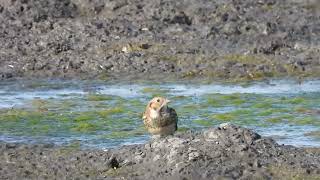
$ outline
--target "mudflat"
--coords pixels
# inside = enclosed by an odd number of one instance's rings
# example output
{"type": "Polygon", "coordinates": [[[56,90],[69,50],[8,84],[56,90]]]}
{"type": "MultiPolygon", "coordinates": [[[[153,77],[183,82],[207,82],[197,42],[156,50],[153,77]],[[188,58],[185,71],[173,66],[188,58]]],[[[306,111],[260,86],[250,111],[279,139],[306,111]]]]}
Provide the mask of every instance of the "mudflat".
{"type": "Polygon", "coordinates": [[[319,55],[320,41],[319,18],[320,6],[318,1],[286,0],[281,1],[269,0],[256,1],[252,0],[236,1],[226,0],[210,1],[202,0],[198,1],[128,0],[111,1],[99,0],[90,1],[84,0],[12,0],[0,2],[0,52],[0,79],[21,78],[77,78],[88,79],[92,78],[101,79],[159,79],[159,77],[171,79],[193,79],[197,78],[218,79],[236,81],[262,79],[268,77],[319,77],[320,68],[319,55]]]}

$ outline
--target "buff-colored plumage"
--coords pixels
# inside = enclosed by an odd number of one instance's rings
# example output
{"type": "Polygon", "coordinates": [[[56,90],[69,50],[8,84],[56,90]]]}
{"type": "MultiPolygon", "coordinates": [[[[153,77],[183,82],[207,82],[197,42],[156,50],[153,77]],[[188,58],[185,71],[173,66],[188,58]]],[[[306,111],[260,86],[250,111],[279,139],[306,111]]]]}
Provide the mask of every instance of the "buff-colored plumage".
{"type": "Polygon", "coordinates": [[[172,108],[170,108],[166,105],[170,102],[168,99],[161,97],[154,97],[148,104],[144,113],[143,116],[144,125],[149,132],[154,135],[168,135],[172,134],[177,130],[177,126],[178,118],[176,111],[172,108]]]}

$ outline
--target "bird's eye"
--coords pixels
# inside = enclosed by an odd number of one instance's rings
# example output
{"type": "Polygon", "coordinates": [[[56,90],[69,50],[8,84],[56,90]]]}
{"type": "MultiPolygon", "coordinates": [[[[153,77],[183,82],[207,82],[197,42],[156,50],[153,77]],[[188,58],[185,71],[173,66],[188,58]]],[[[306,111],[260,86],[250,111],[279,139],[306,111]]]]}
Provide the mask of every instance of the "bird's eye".
{"type": "Polygon", "coordinates": [[[160,102],[160,99],[157,99],[157,102],[160,102]]]}

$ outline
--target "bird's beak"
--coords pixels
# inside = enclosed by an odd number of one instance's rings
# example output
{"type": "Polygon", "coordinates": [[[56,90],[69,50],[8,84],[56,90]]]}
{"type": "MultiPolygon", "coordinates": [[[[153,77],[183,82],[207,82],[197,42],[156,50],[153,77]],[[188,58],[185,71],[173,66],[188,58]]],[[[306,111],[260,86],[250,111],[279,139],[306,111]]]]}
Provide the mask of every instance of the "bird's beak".
{"type": "Polygon", "coordinates": [[[159,109],[160,111],[163,107],[167,107],[167,104],[171,101],[167,99],[165,99],[163,104],[162,104],[159,109]]]}

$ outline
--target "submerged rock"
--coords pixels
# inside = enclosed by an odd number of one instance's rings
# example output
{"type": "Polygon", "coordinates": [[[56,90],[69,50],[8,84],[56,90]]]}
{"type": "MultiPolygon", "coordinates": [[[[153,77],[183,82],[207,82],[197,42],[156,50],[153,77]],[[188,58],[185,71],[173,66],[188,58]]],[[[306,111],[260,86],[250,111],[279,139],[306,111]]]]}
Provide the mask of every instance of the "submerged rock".
{"type": "Polygon", "coordinates": [[[213,127],[202,132],[194,132],[178,133],[173,136],[169,136],[162,138],[155,138],[146,144],[125,146],[104,151],[98,150],[84,150],[53,146],[25,145],[8,143],[2,142],[0,147],[0,179],[51,178],[110,179],[120,178],[129,179],[212,179],[220,178],[235,179],[269,179],[273,178],[278,179],[283,177],[292,178],[317,178],[320,174],[320,148],[311,149],[280,145],[271,139],[262,137],[258,134],[251,130],[230,124],[223,124],[217,127],[213,127]]]}

